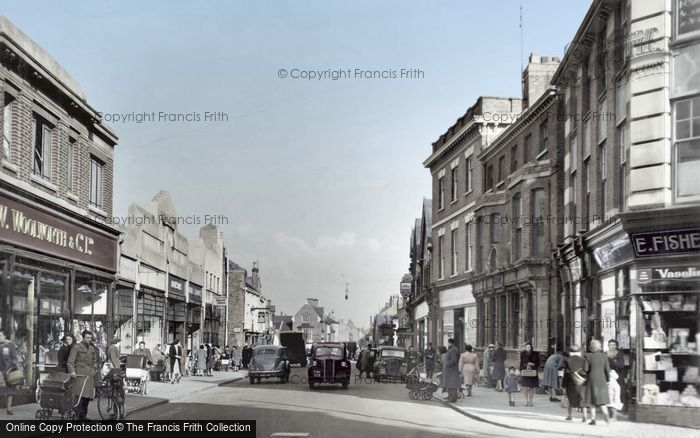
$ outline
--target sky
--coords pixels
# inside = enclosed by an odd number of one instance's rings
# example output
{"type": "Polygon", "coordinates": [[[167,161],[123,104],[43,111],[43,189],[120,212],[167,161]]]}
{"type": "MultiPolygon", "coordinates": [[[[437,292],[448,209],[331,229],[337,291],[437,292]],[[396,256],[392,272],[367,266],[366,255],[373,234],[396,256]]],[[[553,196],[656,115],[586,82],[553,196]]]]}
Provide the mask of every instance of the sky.
{"type": "Polygon", "coordinates": [[[524,0],[522,42],[520,27],[520,1],[383,1],[363,0],[347,2],[309,1],[71,1],[12,0],[1,3],[0,12],[40,45],[80,83],[91,106],[105,115],[120,141],[115,149],[114,216],[125,216],[130,203],[146,206],[159,190],[169,190],[179,216],[200,224],[178,226],[183,235],[194,236],[210,217],[218,217],[230,258],[246,268],[258,261],[264,293],[282,313],[295,314],[307,297],[316,297],[327,310],[363,326],[399,289],[400,278],[409,268],[409,236],[424,197],[430,197],[431,177],[421,163],[430,155],[431,143],[449,128],[480,95],[520,97],[520,67],[532,50],[544,56],[562,56],[590,5],[590,0],[524,0]],[[155,114],[155,120],[136,121],[136,114],[155,114]],[[198,120],[168,121],[171,114],[198,120]],[[204,120],[207,112],[221,115],[217,120],[204,120]],[[364,71],[377,72],[380,77],[365,77],[364,71]],[[349,298],[345,300],[345,282],[349,283],[349,298]]]}

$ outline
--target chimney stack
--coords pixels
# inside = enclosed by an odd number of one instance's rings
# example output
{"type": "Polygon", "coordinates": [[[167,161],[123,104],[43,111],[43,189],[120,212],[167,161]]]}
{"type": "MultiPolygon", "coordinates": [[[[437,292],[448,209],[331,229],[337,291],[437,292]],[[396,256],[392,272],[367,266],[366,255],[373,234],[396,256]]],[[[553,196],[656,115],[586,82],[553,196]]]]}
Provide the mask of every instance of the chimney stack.
{"type": "Polygon", "coordinates": [[[529,57],[529,62],[522,74],[523,95],[522,104],[522,110],[524,111],[537,101],[542,96],[549,86],[552,77],[556,71],[560,63],[560,57],[551,57],[546,56],[540,57],[536,52],[532,52],[529,57]]]}

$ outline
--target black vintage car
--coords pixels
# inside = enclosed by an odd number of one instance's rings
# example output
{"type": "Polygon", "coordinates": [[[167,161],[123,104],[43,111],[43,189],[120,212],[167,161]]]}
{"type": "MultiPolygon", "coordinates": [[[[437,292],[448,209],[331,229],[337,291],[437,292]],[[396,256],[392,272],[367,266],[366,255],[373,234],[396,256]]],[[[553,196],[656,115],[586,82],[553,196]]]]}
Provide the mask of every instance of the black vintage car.
{"type": "Polygon", "coordinates": [[[249,376],[250,384],[254,384],[255,381],[260,382],[262,378],[278,378],[281,383],[288,383],[290,374],[290,364],[287,358],[285,347],[273,345],[254,346],[252,353],[252,358],[249,367],[249,376]]]}
{"type": "Polygon", "coordinates": [[[327,383],[334,384],[341,384],[343,389],[347,389],[351,378],[351,364],[347,356],[347,350],[344,343],[319,343],[312,346],[310,353],[310,365],[308,369],[308,380],[310,389],[314,389],[317,384],[327,383]]]}
{"type": "Polygon", "coordinates": [[[408,362],[407,353],[404,348],[393,346],[381,346],[376,349],[373,371],[374,380],[378,382],[382,380],[405,381],[408,370],[408,362]]]}

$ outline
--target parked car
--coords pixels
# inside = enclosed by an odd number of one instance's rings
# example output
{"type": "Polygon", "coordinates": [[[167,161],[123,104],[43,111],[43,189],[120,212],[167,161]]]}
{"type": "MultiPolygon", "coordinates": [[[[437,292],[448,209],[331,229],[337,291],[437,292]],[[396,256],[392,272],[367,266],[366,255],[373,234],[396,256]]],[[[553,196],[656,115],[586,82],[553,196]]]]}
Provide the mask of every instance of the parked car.
{"type": "Polygon", "coordinates": [[[405,381],[408,370],[408,361],[407,354],[404,348],[393,346],[380,346],[376,349],[375,360],[373,368],[373,376],[375,381],[378,382],[382,380],[405,381]]]}
{"type": "Polygon", "coordinates": [[[310,389],[314,389],[317,384],[327,383],[332,384],[341,384],[343,389],[347,389],[350,382],[352,367],[347,355],[347,350],[344,343],[320,343],[312,345],[311,352],[310,365],[308,369],[308,380],[310,389]]]}
{"type": "Polygon", "coordinates": [[[256,380],[259,384],[262,378],[278,378],[281,383],[288,383],[290,374],[290,363],[287,357],[287,353],[285,347],[274,345],[264,345],[254,347],[252,353],[252,358],[248,370],[250,384],[254,384],[256,380]]]}
{"type": "Polygon", "coordinates": [[[307,353],[305,348],[305,344],[302,332],[280,332],[280,344],[287,349],[288,357],[290,363],[298,364],[302,367],[307,367],[307,353]]]}

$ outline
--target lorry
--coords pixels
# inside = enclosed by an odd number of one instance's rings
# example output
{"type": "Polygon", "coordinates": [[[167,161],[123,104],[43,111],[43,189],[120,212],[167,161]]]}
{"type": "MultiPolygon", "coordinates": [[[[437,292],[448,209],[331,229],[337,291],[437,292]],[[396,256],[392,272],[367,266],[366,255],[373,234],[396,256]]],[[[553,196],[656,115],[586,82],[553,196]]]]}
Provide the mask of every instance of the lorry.
{"type": "Polygon", "coordinates": [[[307,366],[307,355],[305,346],[305,342],[303,337],[303,333],[299,332],[280,332],[280,344],[287,348],[287,357],[290,363],[298,364],[303,367],[307,366]]]}

